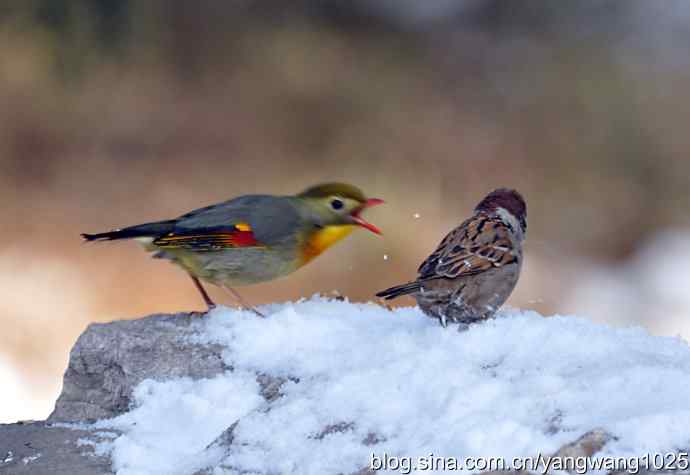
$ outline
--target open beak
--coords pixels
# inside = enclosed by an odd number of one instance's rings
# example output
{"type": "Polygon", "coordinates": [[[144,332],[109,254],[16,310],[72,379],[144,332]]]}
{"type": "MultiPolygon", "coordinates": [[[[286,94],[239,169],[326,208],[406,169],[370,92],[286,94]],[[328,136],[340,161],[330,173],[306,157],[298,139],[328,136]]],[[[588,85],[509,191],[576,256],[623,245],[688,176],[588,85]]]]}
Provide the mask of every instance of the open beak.
{"type": "Polygon", "coordinates": [[[360,215],[365,209],[378,205],[385,203],[383,200],[376,198],[370,198],[352,213],[350,216],[353,222],[358,225],[378,235],[383,235],[379,228],[363,219],[360,215]]]}

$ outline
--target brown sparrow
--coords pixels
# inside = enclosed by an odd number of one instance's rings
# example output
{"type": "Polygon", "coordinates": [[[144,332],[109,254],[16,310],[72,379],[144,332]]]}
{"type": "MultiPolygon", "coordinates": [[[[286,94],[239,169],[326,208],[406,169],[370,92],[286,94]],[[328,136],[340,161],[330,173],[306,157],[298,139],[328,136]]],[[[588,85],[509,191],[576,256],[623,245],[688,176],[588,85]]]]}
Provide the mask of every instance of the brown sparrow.
{"type": "Polygon", "coordinates": [[[448,321],[466,324],[490,318],[507,299],[518,281],[523,258],[522,245],[526,231],[526,203],[518,191],[502,188],[489,193],[476,207],[472,216],[448,234],[433,253],[421,264],[415,281],[387,289],[375,294],[387,300],[412,293],[423,312],[430,317],[439,319],[444,328],[448,321]]]}

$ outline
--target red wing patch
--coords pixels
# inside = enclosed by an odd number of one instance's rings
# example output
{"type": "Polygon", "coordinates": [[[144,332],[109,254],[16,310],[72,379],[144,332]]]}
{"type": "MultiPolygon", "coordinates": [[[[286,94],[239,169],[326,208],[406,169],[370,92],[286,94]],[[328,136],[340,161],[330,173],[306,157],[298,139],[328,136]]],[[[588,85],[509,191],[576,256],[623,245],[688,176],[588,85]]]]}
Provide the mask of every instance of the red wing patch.
{"type": "Polygon", "coordinates": [[[192,231],[179,233],[173,232],[158,238],[152,243],[159,248],[181,248],[199,252],[210,251],[215,251],[232,248],[255,247],[261,247],[261,245],[256,239],[250,226],[245,223],[237,223],[231,230],[230,228],[216,231],[202,230],[195,232],[192,231]]]}

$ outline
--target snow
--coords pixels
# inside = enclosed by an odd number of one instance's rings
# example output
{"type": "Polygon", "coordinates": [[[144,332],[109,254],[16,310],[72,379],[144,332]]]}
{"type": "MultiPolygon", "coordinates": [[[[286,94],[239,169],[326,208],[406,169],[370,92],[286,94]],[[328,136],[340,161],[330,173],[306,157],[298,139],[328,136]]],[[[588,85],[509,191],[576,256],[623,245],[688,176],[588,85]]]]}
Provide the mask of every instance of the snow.
{"type": "Polygon", "coordinates": [[[187,378],[158,382],[147,380],[138,385],[134,395],[137,407],[128,413],[108,421],[104,421],[95,425],[123,431],[123,435],[115,439],[97,444],[96,453],[112,452],[113,468],[117,474],[187,474],[203,467],[206,458],[199,456],[213,440],[240,417],[258,408],[263,400],[259,394],[255,376],[245,371],[236,372],[211,379],[194,381],[187,378]]]}
{"type": "Polygon", "coordinates": [[[134,409],[116,418],[98,422],[97,427],[121,431],[120,437],[98,443],[100,452],[110,452],[117,475],[189,474],[208,466],[216,468],[213,473],[348,474],[364,468],[373,454],[394,456],[505,457],[547,455],[592,429],[603,428],[618,437],[606,445],[602,453],[624,457],[687,447],[690,443],[690,348],[681,338],[652,336],[640,328],[614,328],[575,317],[554,316],[547,319],[532,311],[503,309],[496,318],[458,333],[452,326],[445,330],[414,307],[389,310],[374,304],[357,304],[315,297],[310,300],[260,307],[268,319],[260,319],[250,312],[219,308],[199,322],[199,341],[225,345],[224,359],[235,370],[209,380],[144,381],[136,388],[134,409]],[[290,378],[281,389],[283,396],[270,404],[261,397],[255,375],[259,373],[290,378]],[[209,445],[236,421],[231,452],[209,445]]]}

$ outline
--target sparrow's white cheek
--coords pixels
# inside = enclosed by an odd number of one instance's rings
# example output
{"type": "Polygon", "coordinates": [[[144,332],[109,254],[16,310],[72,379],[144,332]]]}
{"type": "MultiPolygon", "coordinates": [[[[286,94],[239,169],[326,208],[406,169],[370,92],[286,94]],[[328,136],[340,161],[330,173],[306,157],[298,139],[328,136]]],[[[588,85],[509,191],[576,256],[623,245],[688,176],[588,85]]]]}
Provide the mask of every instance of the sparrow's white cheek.
{"type": "Polygon", "coordinates": [[[522,234],[522,229],[519,220],[511,213],[507,210],[503,208],[499,207],[496,211],[500,218],[511,226],[515,233],[521,236],[522,234]]]}

